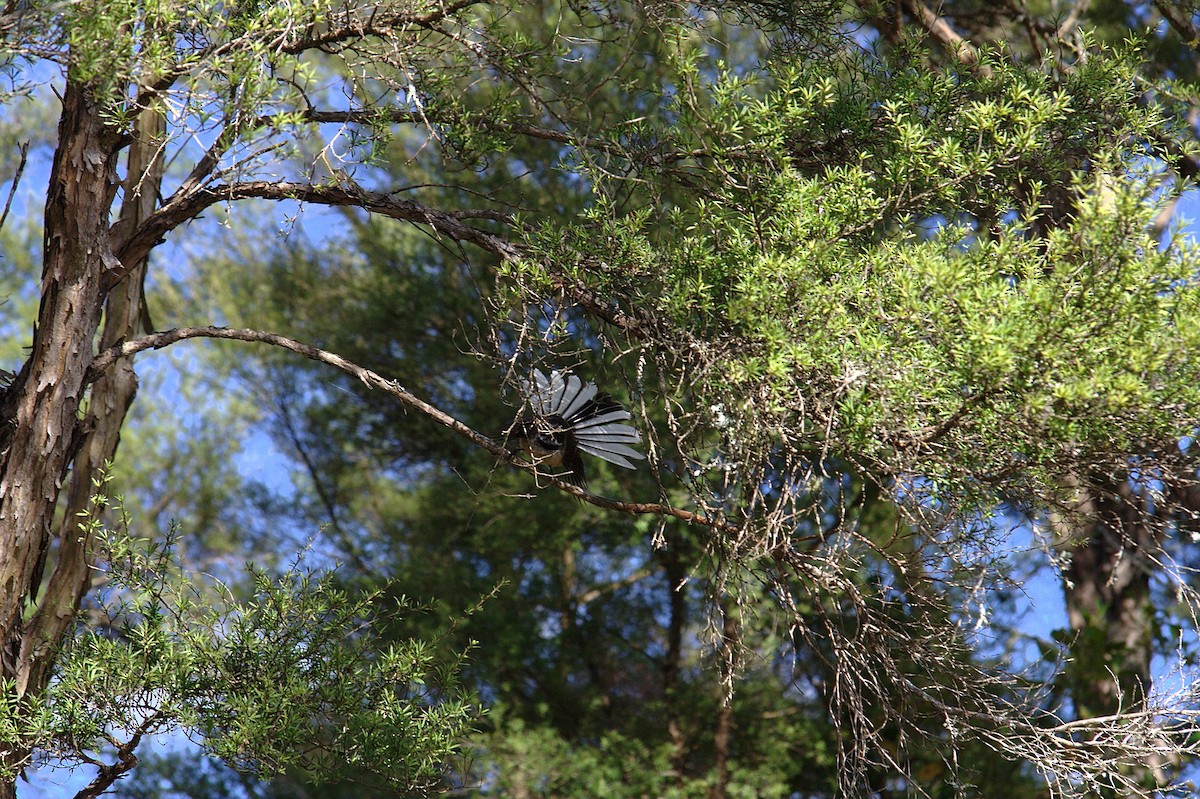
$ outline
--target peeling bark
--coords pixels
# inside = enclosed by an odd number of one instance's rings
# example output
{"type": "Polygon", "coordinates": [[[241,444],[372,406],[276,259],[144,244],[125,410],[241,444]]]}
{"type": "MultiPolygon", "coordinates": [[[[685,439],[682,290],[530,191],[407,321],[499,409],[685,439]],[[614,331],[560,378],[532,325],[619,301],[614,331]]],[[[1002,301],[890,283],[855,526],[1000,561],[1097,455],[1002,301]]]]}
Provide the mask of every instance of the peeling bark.
{"type": "MultiPolygon", "coordinates": [[[[45,239],[41,299],[30,357],[15,380],[5,402],[11,426],[0,470],[0,631],[10,647],[21,625],[21,613],[40,583],[38,563],[44,561],[56,501],[63,482],[79,422],[78,416],[101,314],[101,284],[108,264],[114,261],[108,235],[108,214],[115,186],[116,132],[102,124],[97,106],[85,88],[69,82],[64,93],[58,148],[54,157],[45,212],[45,239]]],[[[10,677],[13,662],[7,659],[5,671],[10,677]]]]}
{"type": "MultiPolygon", "coordinates": [[[[50,654],[67,632],[88,587],[94,556],[93,542],[80,525],[81,515],[88,511],[95,488],[94,481],[115,457],[121,430],[137,389],[137,378],[132,367],[132,356],[127,356],[105,370],[90,388],[89,411],[94,421],[85,434],[71,468],[66,508],[59,524],[59,542],[55,566],[42,599],[24,634],[17,672],[18,692],[38,694],[45,688],[53,662],[50,654]]],[[[128,158],[121,213],[112,233],[113,243],[127,240],[154,210],[163,170],[161,147],[166,121],[158,108],[143,109],[138,118],[128,158]]],[[[143,288],[147,260],[134,265],[125,279],[107,295],[101,345],[105,350],[138,334],[144,305],[143,288]]]]}
{"type": "MultiPolygon", "coordinates": [[[[0,641],[4,645],[0,676],[11,680],[19,676],[25,610],[40,590],[56,505],[72,457],[86,428],[79,415],[100,321],[105,273],[116,263],[109,240],[109,214],[116,187],[116,155],[120,142],[119,133],[102,122],[98,103],[87,87],[69,79],[62,95],[62,109],[45,210],[44,253],[40,303],[30,356],[5,397],[2,411],[9,423],[0,460],[0,641]]],[[[20,764],[26,755],[17,745],[2,753],[7,764],[20,764]]],[[[0,786],[0,796],[12,795],[12,784],[0,786]]],[[[16,696],[23,697],[29,683],[23,682],[16,696]]]]}

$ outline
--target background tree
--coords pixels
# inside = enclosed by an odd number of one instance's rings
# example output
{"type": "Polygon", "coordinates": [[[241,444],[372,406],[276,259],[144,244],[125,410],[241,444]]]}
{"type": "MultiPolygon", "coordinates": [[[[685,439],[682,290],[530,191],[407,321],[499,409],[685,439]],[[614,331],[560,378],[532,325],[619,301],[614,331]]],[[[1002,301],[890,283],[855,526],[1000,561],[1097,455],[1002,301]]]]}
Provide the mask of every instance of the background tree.
{"type": "MultiPolygon", "coordinates": [[[[897,618],[902,618],[914,629],[918,628],[920,622],[929,623],[933,620],[938,621],[940,628],[944,630],[945,611],[932,612],[937,610],[937,605],[946,601],[945,589],[936,588],[939,583],[951,579],[957,583],[980,568],[978,564],[951,563],[955,570],[948,571],[940,562],[944,547],[956,548],[967,541],[979,541],[978,536],[986,535],[979,546],[994,546],[1003,540],[1002,530],[983,528],[978,520],[972,520],[971,515],[981,502],[986,505],[991,500],[981,499],[973,493],[965,497],[974,501],[964,503],[957,508],[961,518],[971,522],[973,527],[963,527],[972,534],[972,539],[963,539],[963,533],[958,533],[958,538],[949,539],[944,543],[939,543],[932,553],[926,544],[914,545],[915,539],[906,539],[902,546],[896,543],[896,522],[881,527],[859,528],[852,522],[845,525],[845,529],[855,537],[870,540],[875,547],[891,542],[889,546],[893,551],[889,555],[893,562],[884,561],[875,567],[886,573],[896,569],[899,560],[899,566],[916,565],[935,554],[939,562],[928,567],[938,576],[933,588],[909,581],[900,588],[889,586],[889,591],[896,590],[895,596],[902,598],[915,594],[935,606],[926,608],[924,614],[901,613],[897,615],[888,615],[892,625],[897,618]]],[[[929,215],[936,214],[943,202],[950,206],[957,204],[989,220],[1004,216],[998,209],[1011,200],[1005,198],[1004,192],[1013,190],[1011,185],[1005,187],[1005,178],[1018,185],[1021,169],[1043,178],[1057,174],[1061,182],[1068,184],[1071,179],[1069,171],[1055,155],[1044,150],[1040,151],[1035,147],[1020,153],[1025,162],[1003,164],[1009,170],[998,177],[989,171],[986,159],[979,167],[986,179],[983,189],[976,185],[970,185],[955,194],[953,186],[945,190],[947,196],[939,196],[935,190],[927,190],[927,196],[897,198],[893,201],[905,210],[916,209],[916,219],[922,219],[929,215]],[[985,184],[1000,183],[999,190],[993,185],[985,184]],[[990,195],[985,190],[996,192],[990,195]]],[[[856,121],[860,130],[870,130],[872,135],[878,136],[879,120],[866,115],[873,105],[870,94],[872,81],[880,80],[879,74],[870,69],[864,69],[862,64],[847,60],[842,78],[847,86],[858,87],[858,94],[848,88],[844,97],[837,96],[838,83],[826,81],[826,86],[830,86],[835,97],[842,102],[830,102],[833,107],[824,111],[828,115],[819,119],[831,127],[837,125],[837,131],[831,135],[830,129],[819,129],[824,138],[817,138],[824,150],[806,153],[800,149],[802,156],[794,156],[802,169],[811,170],[815,179],[825,179],[822,168],[835,161],[838,155],[851,156],[863,151],[856,148],[857,141],[849,136],[855,127],[845,127],[846,123],[856,121]],[[829,142],[837,139],[839,135],[843,138],[838,149],[830,148],[829,142]],[[852,112],[856,112],[860,115],[856,118],[852,112]]],[[[1076,75],[1072,81],[1067,81],[1066,85],[1074,98],[1087,97],[1089,102],[1085,107],[1066,113],[1070,104],[1070,98],[1059,98],[1059,117],[1052,121],[1054,125],[1062,123],[1066,129],[1086,129],[1097,118],[1119,119],[1125,108],[1121,95],[1107,96],[1097,91],[1097,87],[1108,82],[1118,73],[1112,72],[1102,79],[1099,72],[1084,76],[1076,75]],[[1099,78],[1101,82],[1091,83],[1099,78]]],[[[878,88],[880,97],[894,90],[893,102],[903,107],[906,102],[918,108],[931,97],[938,97],[938,91],[947,92],[933,108],[949,114],[952,109],[967,108],[963,115],[968,124],[973,124],[969,118],[969,113],[979,113],[979,109],[963,102],[978,95],[986,98],[997,91],[995,85],[987,87],[987,92],[973,84],[959,95],[952,87],[954,82],[931,83],[928,78],[921,78],[913,72],[892,84],[878,88]]],[[[871,729],[876,723],[871,714],[876,711],[895,714],[902,711],[911,712],[913,708],[923,706],[926,713],[931,709],[926,698],[910,697],[909,704],[901,704],[892,693],[868,685],[866,688],[879,692],[875,699],[866,691],[859,698],[861,729],[871,729]]],[[[910,172],[902,172],[900,177],[913,182],[912,176],[924,172],[938,174],[947,167],[943,164],[932,166],[929,160],[919,163],[902,160],[912,154],[903,154],[903,148],[891,149],[896,144],[886,140],[882,142],[871,142],[881,151],[886,153],[887,157],[878,156],[874,159],[879,163],[897,163],[901,168],[914,170],[910,172]]],[[[761,135],[764,128],[774,130],[778,127],[785,127],[789,135],[796,136],[795,122],[788,120],[788,109],[782,100],[780,105],[771,105],[762,110],[762,116],[770,122],[762,121],[763,128],[754,128],[756,136],[747,134],[747,138],[760,142],[770,140],[769,136],[761,135]]],[[[1039,711],[1051,710],[1070,717],[1074,712],[1069,695],[1065,697],[1061,694],[1052,694],[1042,698],[1026,697],[1035,701],[1029,712],[1034,715],[1039,711]]],[[[902,658],[895,660],[906,646],[893,644],[881,648],[892,658],[893,670],[906,674],[915,668],[925,674],[930,671],[929,663],[921,664],[904,663],[902,658]]],[[[1001,608],[991,596],[977,592],[964,595],[961,588],[948,592],[955,601],[970,603],[986,601],[988,610],[993,613],[1001,608]]],[[[820,80],[824,75],[823,70],[828,69],[827,65],[813,65],[798,78],[790,77],[797,84],[803,86],[821,86],[820,80]]],[[[1007,498],[1016,508],[1037,506],[1038,498],[1034,493],[1023,499],[1017,483],[1012,483],[1008,488],[1007,498]]],[[[847,595],[852,598],[856,592],[860,592],[865,584],[850,579],[853,575],[845,576],[849,581],[835,591],[828,585],[822,586],[826,597],[847,595]]],[[[568,263],[573,254],[583,249],[578,241],[569,241],[559,250],[554,250],[552,258],[547,259],[553,263],[568,263]]],[[[758,304],[768,308],[773,319],[786,319],[789,315],[787,308],[781,310],[780,305],[768,303],[762,294],[755,294],[756,303],[748,303],[751,308],[758,304]]],[[[761,208],[762,197],[769,196],[755,184],[747,184],[760,191],[756,199],[740,198],[733,206],[738,209],[749,208],[761,208]]],[[[837,346],[830,340],[847,335],[846,328],[837,327],[829,333],[830,338],[817,338],[818,344],[827,347],[833,352],[838,352],[837,346]]],[[[702,296],[699,303],[695,297],[689,296],[678,304],[683,313],[691,313],[697,308],[708,307],[702,296]]],[[[736,257],[730,256],[730,272],[737,273],[745,270],[745,265],[753,261],[739,251],[736,257]]],[[[1001,577],[1008,579],[1007,575],[1023,567],[1020,563],[993,562],[991,566],[999,572],[1001,577]]],[[[947,650],[933,652],[936,657],[944,657],[947,652],[961,651],[962,641],[957,639],[958,634],[952,633],[946,641],[947,650]]],[[[779,297],[780,287],[778,279],[763,281],[762,292],[774,299],[779,297]]],[[[759,223],[752,224],[744,217],[735,215],[734,221],[730,222],[730,227],[740,231],[757,228],[759,223]]],[[[1137,134],[1130,135],[1126,129],[1118,128],[1111,132],[1114,141],[1125,142],[1137,134]]],[[[964,326],[957,316],[938,328],[952,331],[964,326]]],[[[753,351],[743,340],[738,339],[731,345],[733,352],[753,351]]],[[[828,652],[829,646],[821,641],[809,640],[805,647],[828,652]]],[[[879,234],[874,231],[855,230],[863,241],[873,241],[879,234]]],[[[873,661],[868,660],[859,670],[868,675],[880,670],[873,661]]],[[[703,217],[706,221],[703,225],[697,224],[699,230],[712,225],[711,208],[706,208],[703,217]]],[[[1022,316],[1016,316],[1009,322],[1018,329],[1027,325],[1027,319],[1022,316]]],[[[956,154],[952,144],[946,144],[944,151],[938,154],[937,158],[956,154]]],[[[940,525],[955,517],[947,512],[945,516],[939,515],[933,521],[940,525]]],[[[811,190],[826,196],[828,189],[827,182],[819,182],[819,187],[811,190]]],[[[813,314],[816,318],[824,319],[829,310],[822,305],[813,314]]],[[[949,168],[955,170],[954,175],[969,171],[960,164],[950,163],[949,168]]],[[[289,316],[296,313],[295,299],[286,300],[289,316]]],[[[855,612],[852,606],[838,605],[838,609],[851,617],[855,612]]],[[[1016,127],[1030,123],[1030,117],[1023,117],[1019,121],[1015,119],[1009,120],[1016,127]]],[[[847,203],[852,203],[858,193],[853,189],[846,189],[847,203]]],[[[1178,361],[1186,361],[1186,342],[1182,342],[1178,361]]],[[[806,661],[809,677],[819,672],[819,668],[806,661]]],[[[1098,660],[1080,658],[1076,662],[1104,664],[1102,655],[1098,660]]],[[[1057,502],[1056,498],[1047,494],[1042,484],[1041,499],[1057,502]]],[[[976,142],[979,136],[967,136],[957,132],[963,141],[976,142]]],[[[647,271],[656,277],[666,272],[665,269],[654,268],[647,271]]],[[[745,160],[744,151],[736,150],[735,163],[745,160]]],[[[714,331],[730,327],[727,323],[718,322],[713,324],[714,331]]],[[[675,352],[687,349],[674,345],[662,348],[666,351],[675,352]]],[[[517,754],[527,763],[529,758],[528,751],[522,750],[517,754]]],[[[645,275],[638,273],[630,282],[637,283],[645,279],[645,275]]],[[[928,309],[922,308],[919,313],[914,313],[915,317],[924,319],[928,309]]],[[[636,247],[630,248],[636,253],[646,252],[650,248],[636,247]]],[[[1040,763],[1044,758],[1036,752],[1030,758],[1040,763]]],[[[532,296],[544,296],[540,286],[532,292],[532,296]]],[[[910,764],[909,773],[915,775],[921,770],[910,764]]],[[[727,232],[730,241],[737,241],[738,234],[727,232]]],[[[934,117],[937,123],[947,124],[945,117],[934,117]]],[[[721,119],[721,114],[712,111],[711,119],[721,119]]],[[[829,205],[818,206],[823,213],[828,213],[829,205]]],[[[593,231],[585,229],[580,237],[590,236],[593,231]]],[[[1041,315],[1049,316],[1043,311],[1030,311],[1035,316],[1041,315]]],[[[806,237],[797,233],[795,241],[804,241],[806,237]]],[[[1060,651],[1050,647],[1051,656],[1057,656],[1060,651]]],[[[823,469],[831,468],[830,463],[827,459],[822,465],[823,469]]],[[[703,276],[695,279],[702,287],[705,281],[703,276]]],[[[885,751],[889,748],[886,742],[881,742],[880,748],[885,751]]],[[[327,435],[317,435],[317,440],[329,440],[327,435]]],[[[1130,123],[1143,124],[1147,121],[1132,119],[1130,123]]],[[[863,565],[864,569],[870,570],[870,558],[863,565]]],[[[744,117],[762,119],[745,113],[740,121],[744,122],[744,117]]],[[[1064,346],[1072,352],[1079,344],[1064,346]]],[[[940,132],[943,128],[936,128],[933,122],[925,121],[929,125],[940,132]]],[[[871,482],[880,480],[879,475],[871,475],[871,482]]],[[[1085,139],[1085,144],[1095,144],[1095,139],[1085,139]]],[[[768,465],[773,470],[778,468],[776,461],[768,465]]],[[[897,724],[907,732],[914,732],[902,724],[897,724]]],[[[827,509],[829,505],[817,504],[818,509],[827,509]]],[[[800,148],[793,139],[788,146],[800,148]]],[[[909,756],[916,762],[920,759],[910,752],[909,756]]],[[[984,153],[980,153],[981,160],[991,157],[984,153]]],[[[1107,779],[1102,771],[1096,779],[1107,779]]],[[[1069,636],[1062,639],[1068,642],[1076,640],[1069,636]]],[[[955,746],[962,747],[961,741],[954,741],[955,746]]],[[[835,550],[835,554],[843,556],[842,550],[835,550]]],[[[928,727],[915,731],[927,733],[928,727]]],[[[681,229],[679,224],[674,224],[673,230],[681,229]]],[[[822,241],[822,246],[829,246],[829,241],[822,241]]],[[[849,508],[854,506],[854,501],[848,501],[849,508]]],[[[1010,150],[1004,158],[1013,157],[1010,150]]],[[[1103,665],[1096,667],[1100,672],[1104,669],[1103,665]]],[[[730,112],[729,116],[736,118],[736,113],[730,112]]],[[[605,240],[617,240],[615,235],[605,240]]],[[[903,369],[896,369],[896,373],[904,373],[903,369]]],[[[786,395],[790,391],[790,387],[782,392],[786,395]]],[[[744,729],[744,719],[738,728],[744,729]]],[[[903,407],[904,402],[897,402],[896,405],[903,407]]],[[[956,479],[961,479],[964,475],[955,475],[956,479]]],[[[928,469],[928,464],[923,464],[922,469],[928,469]]],[[[592,252],[590,243],[586,252],[592,252]]],[[[923,770],[926,775],[930,774],[930,770],[923,770]]],[[[831,266],[828,270],[832,272],[836,269],[831,266]]],[[[962,302],[957,296],[954,302],[962,302]]],[[[471,396],[478,396],[472,392],[467,392],[471,396]]],[[[989,300],[996,295],[988,294],[989,300]]],[[[613,293],[627,296],[619,291],[613,293]]],[[[789,523],[796,525],[794,518],[789,523]]],[[[911,598],[902,600],[911,603],[911,598]]],[[[734,180],[735,185],[743,182],[734,180]]],[[[772,457],[778,457],[773,450],[772,457]]],[[[721,281],[713,281],[719,286],[721,281]]],[[[627,291],[627,287],[623,287],[621,291],[627,291]]],[[[988,331],[991,336],[996,331],[988,331]]],[[[882,335],[881,339],[890,340],[882,335]]],[[[1012,358],[1006,354],[1003,358],[1012,358]]],[[[773,555],[779,555],[778,549],[773,555]]],[[[901,576],[905,572],[900,568],[901,576]]],[[[894,576],[888,579],[900,579],[894,576]]],[[[738,558],[731,558],[734,563],[738,558]]],[[[1136,715],[1129,718],[1136,720],[1136,715]]],[[[836,256],[830,260],[837,261],[836,256]]],[[[960,559],[961,554],[954,556],[960,559]]],[[[988,120],[984,120],[988,124],[992,123],[988,120]]],[[[588,279],[586,275],[580,279],[588,279]]],[[[946,496],[954,496],[952,492],[946,496]]],[[[989,358],[996,357],[993,353],[989,358]]],[[[542,746],[548,745],[543,741],[542,746]]],[[[1012,790],[1006,786],[1005,790],[1012,790]]],[[[550,765],[547,769],[553,770],[550,765]]]]}
{"type": "MultiPolygon", "coordinates": [[[[940,73],[921,65],[921,52],[908,49],[882,70],[870,59],[846,58],[842,73],[798,59],[779,75],[782,85],[759,106],[722,109],[698,118],[696,128],[735,117],[744,136],[720,163],[720,186],[675,219],[687,237],[664,240],[628,218],[614,215],[602,260],[622,266],[605,274],[598,307],[632,295],[657,313],[628,311],[622,326],[634,340],[652,338],[661,365],[689,373],[693,414],[712,407],[734,421],[721,440],[718,461],[737,462],[748,504],[764,508],[764,526],[734,542],[727,563],[763,552],[780,564],[779,590],[817,580],[835,594],[852,557],[857,530],[840,524],[826,538],[792,538],[795,514],[828,512],[810,477],[832,453],[852,470],[904,499],[916,538],[889,542],[885,582],[897,601],[923,606],[929,661],[915,664],[922,674],[977,666],[961,658],[963,640],[935,622],[960,599],[942,587],[978,568],[982,587],[999,561],[973,553],[998,532],[976,514],[1001,502],[1070,530],[1104,530],[1104,540],[1077,547],[1071,536],[1058,539],[1074,632],[1070,700],[1033,728],[1011,731],[1012,753],[1046,765],[1063,752],[1037,740],[1062,712],[1080,716],[1068,729],[1104,740],[1106,725],[1171,714],[1171,703],[1151,697],[1149,575],[1155,570],[1186,596],[1189,579],[1161,549],[1194,479],[1194,467],[1175,444],[1190,433],[1190,361],[1191,255],[1159,252],[1149,232],[1145,166],[1171,124],[1127,93],[1133,66],[1118,59],[1082,60],[1036,70],[976,52],[966,68],[940,73]],[[1079,504],[1072,475],[1081,469],[1105,485],[1103,504],[1079,504]],[[937,215],[952,222],[930,237],[920,227],[937,215]]],[[[852,612],[864,620],[841,645],[854,706],[876,697],[896,709],[906,693],[945,710],[953,705],[911,682],[896,655],[914,624],[896,638],[861,597],[852,612]]],[[[1168,747],[1149,729],[1150,746],[1127,761],[1081,768],[1062,761],[1053,771],[1078,774],[1089,790],[1128,793],[1150,790],[1168,747]]],[[[987,691],[972,698],[961,675],[952,694],[997,723],[987,691]]],[[[543,244],[552,263],[566,263],[579,242],[548,236],[543,244]]],[[[707,511],[727,508],[728,486],[721,482],[707,511]]],[[[860,713],[856,737],[870,735],[869,713],[860,713]]],[[[678,427],[695,429],[695,417],[681,414],[678,427]]]]}

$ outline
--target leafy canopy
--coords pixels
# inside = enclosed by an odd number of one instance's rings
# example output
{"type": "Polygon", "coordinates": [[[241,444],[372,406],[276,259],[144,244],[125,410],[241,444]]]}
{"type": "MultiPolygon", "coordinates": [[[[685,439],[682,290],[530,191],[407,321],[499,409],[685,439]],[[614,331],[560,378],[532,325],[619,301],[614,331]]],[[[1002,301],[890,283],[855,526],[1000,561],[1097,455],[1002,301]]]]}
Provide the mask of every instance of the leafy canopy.
{"type": "Polygon", "coordinates": [[[726,76],[713,90],[714,108],[680,107],[683,124],[711,147],[715,179],[667,212],[673,224],[658,228],[652,215],[599,208],[583,225],[545,231],[534,243],[539,254],[590,280],[625,307],[696,374],[697,405],[732,420],[722,444],[729,459],[771,429],[792,449],[838,453],[881,474],[922,474],[962,489],[1019,472],[1049,493],[1057,466],[1082,458],[1098,466],[1140,449],[1173,447],[1200,415],[1200,374],[1193,355],[1200,341],[1198,253],[1190,242],[1161,247],[1147,233],[1157,209],[1150,186],[1156,167],[1145,142],[1166,124],[1157,111],[1137,104],[1129,91],[1137,71],[1137,49],[1128,47],[1056,69],[1039,69],[991,58],[981,70],[939,73],[924,68],[913,51],[890,63],[846,55],[835,70],[808,60],[782,63],[768,86],[726,76]],[[597,239],[609,245],[593,256],[597,239]]]}

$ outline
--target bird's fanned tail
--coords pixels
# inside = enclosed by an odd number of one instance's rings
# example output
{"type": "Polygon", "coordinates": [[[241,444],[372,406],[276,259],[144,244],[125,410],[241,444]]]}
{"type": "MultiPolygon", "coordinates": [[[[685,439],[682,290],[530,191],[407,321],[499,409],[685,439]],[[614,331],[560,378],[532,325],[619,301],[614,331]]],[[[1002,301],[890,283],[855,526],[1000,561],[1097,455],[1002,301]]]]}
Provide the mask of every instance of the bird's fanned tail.
{"type": "Polygon", "coordinates": [[[644,459],[644,455],[630,446],[641,442],[641,435],[633,426],[620,423],[631,418],[631,414],[608,394],[599,392],[595,384],[583,381],[579,377],[555,370],[548,377],[539,370],[533,370],[533,380],[522,381],[522,387],[535,417],[514,424],[509,434],[521,441],[527,452],[540,462],[564,466],[569,470],[563,478],[580,486],[584,486],[583,464],[577,453],[581,451],[627,469],[637,469],[632,461],[644,459]]]}

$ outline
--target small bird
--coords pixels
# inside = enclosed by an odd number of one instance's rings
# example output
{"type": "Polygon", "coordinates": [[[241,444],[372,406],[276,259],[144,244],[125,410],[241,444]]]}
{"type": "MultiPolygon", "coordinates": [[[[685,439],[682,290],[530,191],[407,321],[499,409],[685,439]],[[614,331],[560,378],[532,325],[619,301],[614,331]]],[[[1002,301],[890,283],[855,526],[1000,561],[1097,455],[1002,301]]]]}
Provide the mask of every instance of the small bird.
{"type": "Polygon", "coordinates": [[[599,392],[595,383],[586,383],[576,376],[555,370],[548,376],[535,368],[532,381],[523,379],[521,386],[533,412],[533,417],[515,421],[505,435],[518,443],[535,463],[567,470],[558,477],[582,488],[586,486],[586,477],[580,451],[585,452],[627,469],[637,469],[630,459],[639,460],[645,456],[626,445],[639,443],[642,437],[633,426],[618,423],[631,418],[631,414],[608,394],[599,392]]]}

